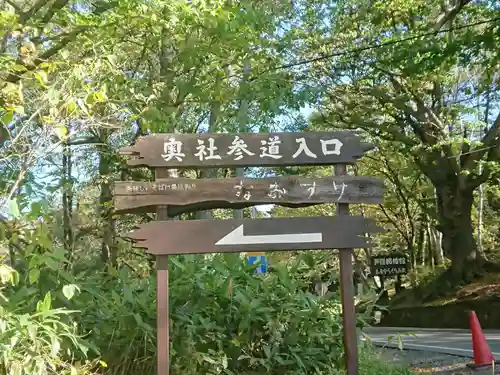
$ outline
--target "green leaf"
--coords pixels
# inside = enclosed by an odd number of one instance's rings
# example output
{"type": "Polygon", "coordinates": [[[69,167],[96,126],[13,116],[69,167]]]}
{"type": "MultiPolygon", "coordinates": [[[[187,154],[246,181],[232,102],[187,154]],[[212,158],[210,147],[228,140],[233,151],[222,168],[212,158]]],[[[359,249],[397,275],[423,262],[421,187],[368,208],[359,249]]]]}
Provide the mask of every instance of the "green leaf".
{"type": "Polygon", "coordinates": [[[38,268],[34,268],[29,271],[29,281],[31,284],[35,284],[38,280],[40,276],[40,271],[38,268]]]}
{"type": "Polygon", "coordinates": [[[18,72],[26,72],[27,70],[27,69],[24,65],[16,64],[15,64],[10,67],[10,68],[15,71],[18,72]]]}
{"type": "Polygon", "coordinates": [[[14,218],[18,219],[20,216],[20,212],[17,200],[15,199],[10,199],[8,203],[9,211],[9,212],[14,218]]]}
{"type": "Polygon", "coordinates": [[[59,341],[56,336],[52,336],[51,339],[51,356],[56,358],[61,348],[60,342],[59,341]]]}
{"type": "Polygon", "coordinates": [[[186,269],[185,268],[185,266],[180,262],[173,257],[170,257],[170,262],[178,268],[182,270],[186,269]]]}
{"type": "Polygon", "coordinates": [[[39,301],[37,305],[37,311],[40,312],[46,312],[50,310],[51,308],[51,293],[49,292],[48,291],[43,300],[44,301],[39,301]]]}
{"type": "Polygon", "coordinates": [[[80,291],[80,290],[77,285],[72,284],[68,284],[68,285],[63,286],[62,291],[63,295],[69,300],[71,300],[77,290],[80,291]]]}
{"type": "Polygon", "coordinates": [[[13,277],[13,273],[16,272],[6,265],[2,264],[0,264],[0,281],[2,284],[6,284],[10,282],[12,285],[14,280],[13,277]]]}
{"type": "Polygon", "coordinates": [[[41,70],[34,73],[34,76],[40,84],[41,86],[45,86],[48,80],[48,76],[46,72],[42,70],[41,70]]]}
{"type": "Polygon", "coordinates": [[[1,120],[4,125],[8,125],[9,124],[13,121],[14,115],[14,111],[7,111],[3,113],[1,120]]]}
{"type": "Polygon", "coordinates": [[[113,66],[115,66],[117,63],[117,57],[114,55],[107,55],[106,57],[109,63],[113,66]]]}

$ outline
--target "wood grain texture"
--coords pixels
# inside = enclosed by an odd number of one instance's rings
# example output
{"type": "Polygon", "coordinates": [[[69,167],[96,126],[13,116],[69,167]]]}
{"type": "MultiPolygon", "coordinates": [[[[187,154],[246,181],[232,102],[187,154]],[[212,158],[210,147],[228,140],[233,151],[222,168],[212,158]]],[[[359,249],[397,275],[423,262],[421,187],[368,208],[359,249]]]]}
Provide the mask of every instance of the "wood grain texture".
{"type": "Polygon", "coordinates": [[[139,137],[133,146],[121,148],[119,152],[123,155],[136,155],[137,159],[131,159],[127,162],[130,167],[148,166],[155,167],[183,168],[265,166],[308,165],[330,165],[338,163],[353,164],[369,150],[373,148],[351,132],[305,132],[303,133],[252,133],[230,134],[207,133],[199,134],[157,134],[139,137]],[[307,149],[302,147],[307,144],[307,149]]]}
{"type": "Polygon", "coordinates": [[[289,176],[283,177],[256,179],[246,178],[214,179],[203,179],[197,180],[184,178],[174,179],[163,179],[152,182],[116,182],[114,189],[114,205],[117,213],[122,213],[138,211],[146,211],[153,212],[155,207],[159,205],[168,205],[171,214],[176,214],[211,208],[238,208],[261,204],[277,204],[291,207],[334,202],[347,203],[379,204],[383,203],[384,186],[383,181],[377,178],[352,176],[311,178],[289,176]]]}
{"type": "Polygon", "coordinates": [[[372,246],[366,237],[360,237],[364,233],[380,232],[382,229],[375,224],[374,220],[358,216],[342,217],[335,216],[331,217],[317,217],[265,219],[201,220],[151,222],[140,225],[138,229],[131,232],[124,236],[135,242],[135,246],[147,249],[149,253],[156,255],[190,254],[201,253],[260,251],[304,250],[327,249],[364,248],[372,246]],[[270,244],[262,243],[238,245],[216,245],[217,241],[242,225],[245,236],[274,235],[290,235],[302,233],[322,233],[322,241],[312,243],[278,243],[270,244]]]}

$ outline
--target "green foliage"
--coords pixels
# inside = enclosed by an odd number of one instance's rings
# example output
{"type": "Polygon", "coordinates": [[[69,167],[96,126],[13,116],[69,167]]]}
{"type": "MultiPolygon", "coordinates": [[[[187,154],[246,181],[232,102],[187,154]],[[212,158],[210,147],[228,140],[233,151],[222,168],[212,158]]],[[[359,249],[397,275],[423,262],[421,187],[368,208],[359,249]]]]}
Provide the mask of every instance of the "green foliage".
{"type": "MultiPolygon", "coordinates": [[[[299,270],[300,259],[287,267],[278,265],[272,273],[264,276],[255,276],[244,260],[237,255],[217,255],[209,257],[196,256],[174,257],[170,265],[170,298],[172,351],[172,370],[184,374],[214,373],[238,374],[248,371],[285,374],[302,374],[325,373],[331,369],[340,366],[343,352],[339,301],[333,295],[321,298],[308,293],[308,284],[298,277],[305,269],[299,270]]],[[[107,282],[107,291],[96,292],[96,287],[82,286],[82,299],[75,297],[73,301],[77,307],[81,303],[94,309],[85,308],[86,314],[81,317],[83,325],[92,329],[92,341],[102,348],[108,345],[109,351],[103,351],[103,358],[116,372],[120,368],[148,373],[148,359],[153,358],[155,339],[154,278],[128,283],[126,272],[120,272],[120,278],[107,282]]]]}
{"type": "MultiPolygon", "coordinates": [[[[235,254],[172,257],[169,267],[170,287],[171,371],[185,374],[240,374],[244,373],[295,374],[336,374],[343,364],[342,328],[338,296],[332,293],[319,297],[308,292],[317,269],[321,266],[326,253],[304,253],[285,262],[273,264],[272,271],[264,275],[254,274],[255,266],[248,266],[245,258],[235,254]]],[[[76,261],[81,264],[69,268],[66,253],[48,237],[47,225],[17,229],[17,239],[24,242],[24,251],[15,255],[15,270],[3,264],[1,268],[0,308],[2,367],[14,374],[27,375],[50,374],[92,374],[97,371],[113,374],[126,373],[154,374],[156,337],[155,276],[140,276],[128,267],[108,268],[107,273],[88,271],[94,261],[84,258],[76,261]]],[[[12,232],[6,232],[6,244],[12,246],[12,232]]],[[[137,257],[132,264],[140,265],[143,260],[137,257]]]]}
{"type": "MultiPolygon", "coordinates": [[[[415,284],[422,283],[427,271],[443,258],[436,223],[453,223],[455,203],[440,208],[434,187],[445,184],[473,188],[487,183],[487,207],[481,221],[484,245],[491,251],[498,243],[498,137],[494,129],[498,59],[498,24],[491,22],[469,25],[495,16],[497,9],[485,0],[468,3],[447,14],[446,7],[434,0],[384,1],[245,1],[145,2],[136,0],[69,2],[63,1],[22,3],[12,0],[0,10],[1,57],[0,100],[0,210],[13,220],[1,225],[0,249],[15,270],[1,267],[0,326],[6,333],[0,339],[4,355],[0,374],[76,373],[153,374],[155,365],[155,286],[153,262],[116,240],[121,231],[151,217],[146,216],[115,217],[112,208],[112,180],[151,179],[150,170],[126,171],[116,149],[147,132],[213,132],[306,130],[307,120],[295,113],[307,103],[322,113],[309,124],[316,129],[363,128],[381,147],[360,163],[355,173],[381,176],[388,182],[385,207],[352,206],[353,211],[375,218],[390,230],[376,237],[374,253],[402,249],[410,255],[415,268],[411,275],[415,284]],[[33,203],[40,194],[52,200],[49,204],[33,203]],[[492,135],[479,142],[484,129],[492,135]],[[44,214],[44,224],[35,220],[44,214]]],[[[335,275],[336,258],[325,252],[312,255],[272,254],[273,273],[258,277],[235,255],[172,258],[170,268],[171,351],[173,372],[185,374],[242,374],[246,371],[274,374],[337,374],[342,362],[341,329],[337,296],[315,297],[308,292],[308,284],[325,274],[335,275]]],[[[368,373],[405,373],[382,364],[371,353],[362,369],[368,373]]],[[[275,168],[278,173],[330,175],[326,168],[275,168]]],[[[293,210],[293,215],[331,215],[334,205],[293,210]]],[[[356,254],[356,270],[363,270],[372,253],[370,249],[356,254]]],[[[275,215],[290,216],[290,210],[276,208],[275,215]]],[[[229,211],[217,210],[214,216],[228,218],[229,211]]],[[[451,246],[450,257],[461,246],[451,246]]]]}
{"type": "MultiPolygon", "coordinates": [[[[368,348],[363,348],[366,349],[361,352],[360,361],[360,375],[411,375],[414,373],[403,366],[391,363],[387,359],[382,357],[378,352],[372,349],[368,348]]],[[[341,372],[342,374],[345,372],[341,372]]]]}
{"type": "Polygon", "coordinates": [[[42,375],[57,374],[78,375],[91,374],[96,367],[97,362],[85,360],[89,350],[89,344],[80,337],[78,325],[72,319],[76,312],[65,308],[53,308],[52,303],[53,298],[50,291],[43,296],[37,295],[36,290],[20,283],[16,271],[4,264],[0,264],[0,354],[0,374],[25,375],[42,375]],[[76,358],[84,359],[78,363],[71,361],[76,358]],[[34,307],[31,301],[37,301],[34,307]]]}

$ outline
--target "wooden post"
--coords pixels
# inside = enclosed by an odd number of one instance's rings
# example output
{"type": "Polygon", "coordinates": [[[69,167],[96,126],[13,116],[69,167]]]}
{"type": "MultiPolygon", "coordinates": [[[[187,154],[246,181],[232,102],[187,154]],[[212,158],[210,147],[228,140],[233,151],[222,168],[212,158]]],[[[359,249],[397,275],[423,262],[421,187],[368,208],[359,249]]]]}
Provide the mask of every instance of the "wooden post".
{"type": "MultiPolygon", "coordinates": [[[[157,317],[157,375],[169,375],[169,292],[168,255],[160,255],[156,257],[156,265],[157,279],[156,283],[157,293],[156,303],[157,317]]],[[[156,220],[160,221],[168,220],[168,210],[167,206],[158,206],[156,209],[156,220]]],[[[155,168],[155,179],[170,177],[169,170],[164,168],[155,168]]]]}
{"type": "MultiPolygon", "coordinates": [[[[356,319],[354,301],[353,268],[353,249],[343,249],[339,251],[340,263],[341,295],[343,326],[345,357],[345,361],[346,375],[358,375],[358,361],[356,319]]],[[[336,211],[338,216],[350,216],[349,207],[349,203],[338,203],[336,211]]],[[[341,164],[334,165],[334,176],[340,176],[347,175],[346,166],[341,164]]]]}

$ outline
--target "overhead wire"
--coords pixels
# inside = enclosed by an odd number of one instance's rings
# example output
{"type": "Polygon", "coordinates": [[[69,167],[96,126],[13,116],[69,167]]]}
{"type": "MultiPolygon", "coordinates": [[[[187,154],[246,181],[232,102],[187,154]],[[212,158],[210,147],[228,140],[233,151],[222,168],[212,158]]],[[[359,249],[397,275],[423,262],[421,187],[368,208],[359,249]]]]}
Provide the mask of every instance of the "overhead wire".
{"type": "Polygon", "coordinates": [[[441,29],[397,39],[381,43],[372,43],[366,46],[354,48],[337,52],[321,55],[313,58],[300,60],[261,71],[258,75],[254,76],[253,80],[257,79],[260,76],[268,72],[291,68],[337,57],[362,52],[369,50],[381,48],[417,39],[436,35],[447,32],[460,30],[493,22],[500,21],[500,17],[493,18],[482,20],[472,23],[441,29]]]}

